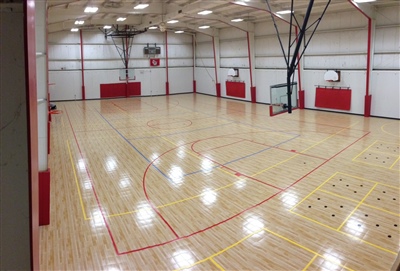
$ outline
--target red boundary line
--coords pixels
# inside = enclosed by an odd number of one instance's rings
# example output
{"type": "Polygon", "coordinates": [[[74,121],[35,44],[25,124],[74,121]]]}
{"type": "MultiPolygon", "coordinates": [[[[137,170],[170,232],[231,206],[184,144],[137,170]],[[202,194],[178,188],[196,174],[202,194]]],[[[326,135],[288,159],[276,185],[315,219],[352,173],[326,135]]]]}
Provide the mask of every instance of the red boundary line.
{"type": "Polygon", "coordinates": [[[237,173],[241,175],[239,176],[244,176],[244,177],[255,181],[266,185],[279,190],[281,191],[284,189],[279,187],[278,187],[260,180],[242,173],[237,171],[218,162],[202,154],[194,149],[194,145],[203,140],[197,140],[191,144],[191,150],[202,157],[203,157],[211,161],[215,164],[219,165],[222,168],[228,169],[229,170],[237,174],[237,173]]]}
{"type": "MultiPolygon", "coordinates": [[[[237,141],[227,144],[212,148],[205,150],[199,151],[199,153],[202,152],[200,153],[206,152],[213,151],[217,149],[226,147],[232,145],[245,141],[249,141],[245,139],[240,139],[242,140],[237,141]]],[[[237,138],[235,137],[229,137],[232,138],[237,138]]],[[[216,138],[218,138],[217,136],[216,138]]],[[[207,140],[206,138],[205,140],[207,140]]],[[[221,137],[222,139],[222,136],[221,137]]]]}
{"type": "MultiPolygon", "coordinates": [[[[85,162],[84,163],[85,170],[88,176],[95,198],[104,222],[111,239],[113,246],[115,250],[118,255],[120,254],[114,238],[109,225],[104,215],[102,207],[95,188],[94,185],[92,178],[88,169],[85,162]]],[[[70,126],[74,136],[75,141],[77,145],[80,155],[84,162],[84,158],[78,141],[73,127],[67,110],[64,105],[64,109],[66,113],[70,126]]]]}
{"type": "MultiPolygon", "coordinates": [[[[293,183],[282,190],[272,195],[266,199],[254,205],[249,207],[242,211],[228,218],[210,226],[200,230],[192,233],[188,235],[182,236],[175,239],[169,240],[165,242],[153,245],[131,250],[120,253],[119,255],[122,255],[141,251],[153,248],[162,246],[176,241],[188,238],[195,235],[206,231],[210,229],[220,225],[239,216],[244,213],[250,210],[263,204],[277,195],[285,191],[293,186],[327,163],[340,154],[359,141],[371,132],[367,132],[367,133],[334,155],[304,175],[293,183]]],[[[161,157],[162,155],[152,161],[147,168],[145,173],[155,161],[161,157]]],[[[191,143],[189,143],[182,145],[168,151],[163,154],[163,155],[173,150],[191,143]]],[[[145,188],[145,174],[143,178],[143,184],[145,188]]]]}
{"type": "Polygon", "coordinates": [[[199,151],[199,153],[202,153],[215,150],[221,148],[228,146],[245,141],[248,142],[264,146],[270,148],[280,150],[285,152],[294,153],[300,155],[307,156],[309,157],[323,160],[327,160],[327,158],[320,157],[303,153],[291,150],[289,150],[281,148],[275,146],[257,142],[253,140],[244,139],[239,137],[225,136],[215,136],[217,137],[213,137],[206,139],[200,140],[203,141],[215,138],[236,138],[241,139],[241,140],[231,143],[213,148],[205,150],[199,151]]]}
{"type": "Polygon", "coordinates": [[[163,130],[168,130],[180,128],[185,128],[191,126],[193,124],[191,120],[187,119],[181,119],[185,121],[178,121],[166,123],[157,124],[161,126],[162,125],[172,124],[179,123],[184,123],[189,122],[189,125],[183,127],[171,128],[167,129],[169,128],[160,128],[155,126],[151,126],[149,123],[149,122],[154,121],[156,120],[151,120],[147,122],[147,126],[151,128],[163,130]]]}
{"type": "MultiPolygon", "coordinates": [[[[186,145],[191,144],[191,149],[195,152],[192,147],[200,140],[181,145],[167,151],[152,161],[147,167],[144,173],[142,181],[143,183],[143,188],[146,198],[148,202],[152,208],[159,216],[170,229],[176,237],[175,239],[172,239],[165,242],[144,247],[123,252],[119,252],[115,242],[115,240],[109,225],[104,215],[102,207],[96,191],[94,186],[92,178],[88,169],[85,164],[85,169],[91,183],[92,189],[96,199],[97,204],[99,208],[106,227],[111,239],[112,243],[117,255],[124,255],[149,249],[162,246],[179,240],[188,238],[195,235],[206,231],[222,224],[239,216],[244,213],[261,205],[283,192],[292,187],[317,170],[337,156],[359,141],[371,133],[367,132],[361,137],[341,150],[319,165],[312,170],[307,173],[290,185],[283,189],[276,188],[280,190],[266,199],[254,205],[249,207],[238,213],[228,218],[210,226],[187,235],[179,237],[179,236],[174,230],[171,226],[156,208],[150,199],[147,193],[146,184],[146,176],[149,169],[153,164],[157,160],[164,155],[176,149],[186,145]]],[[[73,133],[81,158],[83,158],[82,152],[76,136],[67,110],[65,109],[71,129],[73,133]]],[[[250,177],[249,179],[258,180],[250,177]]],[[[224,166],[222,167],[230,169],[224,166]]],[[[246,177],[246,175],[242,175],[246,177]]]]}

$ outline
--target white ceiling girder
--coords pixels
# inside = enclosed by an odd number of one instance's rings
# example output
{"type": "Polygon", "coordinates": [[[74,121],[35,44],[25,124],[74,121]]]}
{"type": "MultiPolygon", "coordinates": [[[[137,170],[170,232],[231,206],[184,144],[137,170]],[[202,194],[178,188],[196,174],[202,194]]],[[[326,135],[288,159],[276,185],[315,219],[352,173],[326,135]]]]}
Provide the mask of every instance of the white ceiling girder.
{"type": "Polygon", "coordinates": [[[184,15],[191,14],[200,10],[202,10],[215,6],[216,2],[220,2],[218,1],[204,1],[198,0],[194,2],[183,7],[181,7],[177,6],[175,10],[169,12],[165,15],[161,15],[156,17],[157,18],[150,18],[146,15],[144,19],[142,24],[138,26],[138,29],[143,29],[153,25],[158,25],[162,22],[166,22],[170,20],[177,19],[178,19],[184,16],[184,15]]]}
{"type": "Polygon", "coordinates": [[[363,13],[368,17],[372,19],[375,19],[376,17],[376,9],[369,3],[357,3],[351,0],[348,0],[352,5],[363,13]]]}
{"type": "Polygon", "coordinates": [[[215,37],[219,36],[219,32],[218,29],[213,28],[205,29],[199,29],[198,26],[190,24],[185,24],[185,25],[187,28],[199,33],[201,33],[208,36],[215,37]]]}
{"type": "Polygon", "coordinates": [[[75,21],[69,20],[71,21],[66,21],[48,24],[48,31],[49,33],[67,30],[69,30],[76,27],[79,28],[83,28],[83,29],[88,26],[99,25],[97,26],[102,27],[104,25],[136,25],[140,23],[140,18],[133,18],[135,17],[129,18],[128,16],[128,19],[122,22],[118,22],[117,23],[115,19],[93,19],[85,20],[84,24],[82,25],[75,25],[75,21]]]}
{"type": "Polygon", "coordinates": [[[243,31],[248,32],[253,32],[254,30],[254,24],[247,22],[242,22],[234,23],[232,22],[228,19],[227,18],[220,15],[209,15],[205,16],[196,14],[192,15],[185,15],[185,17],[189,18],[205,20],[216,21],[223,23],[232,27],[237,28],[243,31]]]}

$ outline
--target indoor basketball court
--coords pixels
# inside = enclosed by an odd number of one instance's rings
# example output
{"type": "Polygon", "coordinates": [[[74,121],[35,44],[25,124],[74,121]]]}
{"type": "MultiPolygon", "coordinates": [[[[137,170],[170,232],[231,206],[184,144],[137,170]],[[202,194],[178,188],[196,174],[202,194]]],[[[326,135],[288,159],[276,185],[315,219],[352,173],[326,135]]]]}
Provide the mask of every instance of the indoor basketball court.
{"type": "Polygon", "coordinates": [[[2,89],[16,92],[2,92],[2,122],[2,154],[1,255],[0,269],[61,270],[378,270],[399,270],[400,224],[400,2],[392,0],[295,1],[291,0],[199,1],[195,0],[143,1],[108,0],[90,1],[28,1],[23,3],[1,2],[2,89]],[[23,115],[28,124],[16,127],[23,115]],[[27,62],[17,62],[22,53],[27,62]],[[28,172],[26,180],[18,174],[28,172]],[[27,159],[26,169],[20,166],[27,159]]]}
{"type": "Polygon", "coordinates": [[[50,225],[41,231],[41,261],[45,269],[140,270],[222,269],[227,270],[259,269],[264,270],[343,270],[389,270],[397,255],[399,235],[399,122],[395,120],[296,109],[291,115],[283,114],[270,118],[267,105],[223,99],[197,94],[58,103],[61,114],[52,117],[51,168],[58,168],[53,177],[51,200],[53,210],[50,225]]]}

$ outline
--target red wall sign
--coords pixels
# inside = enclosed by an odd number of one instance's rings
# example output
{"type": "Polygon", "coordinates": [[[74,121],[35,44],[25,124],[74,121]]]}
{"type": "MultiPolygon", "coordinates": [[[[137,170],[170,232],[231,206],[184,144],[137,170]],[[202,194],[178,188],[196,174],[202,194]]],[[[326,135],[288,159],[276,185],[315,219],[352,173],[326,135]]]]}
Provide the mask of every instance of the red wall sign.
{"type": "Polygon", "coordinates": [[[160,59],[158,58],[151,58],[150,61],[150,66],[159,66],[160,64],[160,59]]]}

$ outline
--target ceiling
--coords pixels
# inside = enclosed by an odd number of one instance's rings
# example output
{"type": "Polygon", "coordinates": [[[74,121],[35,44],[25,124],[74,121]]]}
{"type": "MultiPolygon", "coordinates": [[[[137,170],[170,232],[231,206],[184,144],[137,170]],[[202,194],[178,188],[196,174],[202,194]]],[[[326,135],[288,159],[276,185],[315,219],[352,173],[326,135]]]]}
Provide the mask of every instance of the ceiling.
{"type": "MultiPolygon", "coordinates": [[[[266,0],[245,0],[239,1],[227,0],[105,0],[48,0],[48,32],[69,31],[73,28],[90,29],[103,28],[104,25],[120,25],[120,27],[127,25],[138,30],[145,30],[151,26],[164,27],[169,31],[176,31],[181,30],[192,33],[199,31],[205,31],[198,28],[199,26],[206,25],[211,27],[206,31],[232,26],[246,30],[250,22],[252,23],[271,20],[271,15],[267,11],[269,10],[266,0]],[[84,9],[88,6],[98,7],[97,13],[85,13],[84,9]],[[209,10],[213,12],[208,15],[198,15],[198,11],[209,10]],[[139,4],[149,4],[145,9],[133,9],[139,4]],[[84,20],[83,25],[75,25],[75,20],[84,20]],[[243,22],[232,22],[231,19],[242,18],[243,22]],[[166,23],[172,19],[180,21],[173,24],[166,23]],[[126,18],[125,21],[119,22],[115,20],[120,17],[126,18]]],[[[332,0],[327,13],[338,12],[355,9],[348,0],[332,0]]],[[[268,0],[271,11],[275,12],[286,9],[290,9],[291,0],[268,0]]],[[[305,14],[310,0],[294,0],[294,10],[295,16],[300,16],[305,14]]],[[[379,0],[375,2],[359,4],[369,8],[392,5],[399,6],[399,0],[379,0]]],[[[315,14],[320,14],[326,6],[326,0],[315,0],[312,11],[315,14]]]]}

